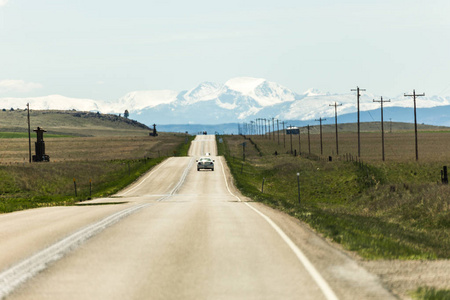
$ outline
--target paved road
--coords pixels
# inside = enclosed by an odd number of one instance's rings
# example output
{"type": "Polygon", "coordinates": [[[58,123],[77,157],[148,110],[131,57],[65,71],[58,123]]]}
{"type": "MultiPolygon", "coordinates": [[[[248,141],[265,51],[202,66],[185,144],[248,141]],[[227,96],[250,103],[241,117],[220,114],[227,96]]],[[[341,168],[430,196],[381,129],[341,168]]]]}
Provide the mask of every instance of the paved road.
{"type": "Polygon", "coordinates": [[[106,205],[98,206],[66,207],[45,208],[0,215],[0,287],[0,296],[10,299],[388,299],[392,297],[380,284],[377,278],[368,273],[347,256],[294,219],[257,203],[248,202],[232,188],[224,160],[216,155],[214,136],[198,136],[190,149],[190,157],[170,158],[131,186],[112,198],[92,200],[106,205]],[[216,162],[215,171],[196,171],[194,159],[208,151],[216,162]],[[113,205],[112,202],[127,202],[113,205]]]}

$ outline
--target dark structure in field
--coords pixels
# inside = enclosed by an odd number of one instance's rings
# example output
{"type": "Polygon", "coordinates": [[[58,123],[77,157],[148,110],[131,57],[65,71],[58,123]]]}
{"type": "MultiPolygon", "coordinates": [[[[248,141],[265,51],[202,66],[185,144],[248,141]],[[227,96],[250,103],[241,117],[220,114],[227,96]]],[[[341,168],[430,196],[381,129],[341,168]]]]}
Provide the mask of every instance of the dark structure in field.
{"type": "Polygon", "coordinates": [[[33,162],[49,161],[49,156],[45,154],[45,143],[43,139],[43,132],[47,132],[39,127],[37,127],[37,129],[32,131],[36,132],[37,136],[37,141],[35,144],[35,149],[36,155],[32,155],[34,156],[32,158],[33,162]]]}
{"type": "Polygon", "coordinates": [[[448,170],[446,165],[445,167],[444,165],[443,170],[441,170],[441,178],[442,184],[447,184],[449,183],[448,176],[448,170]]]}
{"type": "Polygon", "coordinates": [[[156,124],[153,124],[153,131],[148,134],[151,136],[156,136],[154,137],[158,136],[158,134],[156,128],[156,124]]]}

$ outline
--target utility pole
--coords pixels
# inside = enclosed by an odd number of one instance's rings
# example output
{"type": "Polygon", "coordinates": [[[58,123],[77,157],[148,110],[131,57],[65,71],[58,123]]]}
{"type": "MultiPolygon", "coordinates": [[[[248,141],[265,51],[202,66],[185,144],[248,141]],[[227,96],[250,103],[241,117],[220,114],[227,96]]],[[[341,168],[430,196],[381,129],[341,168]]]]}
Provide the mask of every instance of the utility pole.
{"type": "Polygon", "coordinates": [[[390,133],[392,133],[392,118],[390,118],[390,133]]]}
{"type": "Polygon", "coordinates": [[[337,104],[336,102],[333,104],[328,105],[330,106],[334,106],[335,110],[335,125],[336,141],[336,154],[339,155],[338,138],[338,133],[337,116],[337,108],[338,106],[342,106],[342,104],[337,104]]]}
{"type": "Polygon", "coordinates": [[[260,135],[262,138],[263,134],[263,119],[261,118],[259,118],[260,135]]]}
{"type": "Polygon", "coordinates": [[[259,118],[260,132],[261,138],[263,135],[263,119],[261,118],[259,118]]]}
{"type": "Polygon", "coordinates": [[[358,157],[362,156],[361,155],[360,140],[360,95],[360,91],[366,91],[365,89],[361,89],[358,87],[355,89],[351,89],[351,91],[356,91],[357,93],[357,118],[358,136],[358,157]]]}
{"type": "Polygon", "coordinates": [[[270,118],[266,119],[268,120],[268,139],[270,140],[271,139],[270,124],[270,118]]]}
{"type": "Polygon", "coordinates": [[[298,152],[300,157],[301,153],[301,147],[300,132],[300,125],[298,128],[299,142],[299,151],[298,152]]]}
{"type": "Polygon", "coordinates": [[[310,139],[310,126],[308,123],[307,127],[308,135],[308,145],[309,155],[311,154],[310,139]]]}
{"type": "Polygon", "coordinates": [[[265,135],[266,130],[265,127],[265,119],[261,118],[262,124],[261,122],[262,137],[266,136],[265,135]]]}
{"type": "Polygon", "coordinates": [[[292,138],[292,125],[289,126],[290,131],[289,129],[290,135],[289,133],[290,137],[290,153],[293,154],[292,138]]]}
{"type": "Polygon", "coordinates": [[[322,121],[325,121],[326,119],[319,118],[318,120],[316,119],[315,121],[319,121],[320,123],[320,141],[321,151],[321,155],[323,155],[323,146],[322,131],[322,121]]]}
{"type": "Polygon", "coordinates": [[[390,102],[390,100],[383,100],[383,97],[381,97],[381,100],[375,100],[374,98],[373,102],[377,102],[381,103],[381,119],[382,137],[382,160],[385,161],[384,141],[384,127],[383,110],[383,103],[386,102],[390,102]]]}
{"type": "Polygon", "coordinates": [[[257,119],[259,123],[258,122],[258,127],[259,135],[263,136],[262,135],[261,120],[261,118],[259,118],[257,119]]]}
{"type": "Polygon", "coordinates": [[[274,120],[274,119],[272,116],[272,123],[273,131],[272,129],[273,137],[274,142],[275,140],[275,132],[274,127],[275,129],[274,123],[275,125],[274,120]]]}
{"type": "Polygon", "coordinates": [[[404,96],[406,97],[411,96],[413,97],[414,103],[414,113],[415,131],[415,144],[416,158],[416,162],[418,159],[418,135],[417,124],[416,105],[416,98],[418,97],[425,96],[425,93],[420,94],[416,94],[414,89],[412,95],[410,93],[409,95],[405,93],[404,96]]]}
{"type": "Polygon", "coordinates": [[[278,146],[280,143],[280,134],[279,125],[279,121],[277,118],[277,129],[278,135],[277,133],[278,139],[278,146]]]}
{"type": "Polygon", "coordinates": [[[286,141],[285,137],[286,135],[285,128],[285,122],[284,121],[282,122],[283,126],[283,135],[284,145],[284,149],[286,146],[286,142],[285,139],[286,141]]]}
{"type": "Polygon", "coordinates": [[[30,124],[30,114],[29,103],[27,103],[27,107],[28,115],[27,113],[28,126],[28,130],[29,146],[29,162],[31,163],[32,159],[31,161],[31,141],[30,124]]]}
{"type": "Polygon", "coordinates": [[[263,121],[264,119],[264,137],[266,137],[267,129],[267,119],[264,118],[263,121]]]}
{"type": "Polygon", "coordinates": [[[262,122],[262,118],[258,118],[259,124],[259,132],[261,136],[263,135],[262,122]]]}

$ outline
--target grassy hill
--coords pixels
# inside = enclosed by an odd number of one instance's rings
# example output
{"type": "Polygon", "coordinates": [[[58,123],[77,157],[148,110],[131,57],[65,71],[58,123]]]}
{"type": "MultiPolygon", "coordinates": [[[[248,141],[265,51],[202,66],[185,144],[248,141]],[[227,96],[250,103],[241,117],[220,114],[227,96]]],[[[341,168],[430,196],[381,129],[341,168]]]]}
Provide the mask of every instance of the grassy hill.
{"type": "MultiPolygon", "coordinates": [[[[49,110],[44,111],[30,110],[30,121],[32,130],[40,127],[47,131],[47,134],[78,136],[82,136],[86,137],[91,136],[120,135],[148,135],[150,128],[136,121],[109,114],[103,114],[91,112],[49,110]]],[[[13,111],[7,110],[5,111],[0,111],[0,133],[5,132],[27,133],[28,124],[27,121],[27,110],[17,110],[13,111]]]]}

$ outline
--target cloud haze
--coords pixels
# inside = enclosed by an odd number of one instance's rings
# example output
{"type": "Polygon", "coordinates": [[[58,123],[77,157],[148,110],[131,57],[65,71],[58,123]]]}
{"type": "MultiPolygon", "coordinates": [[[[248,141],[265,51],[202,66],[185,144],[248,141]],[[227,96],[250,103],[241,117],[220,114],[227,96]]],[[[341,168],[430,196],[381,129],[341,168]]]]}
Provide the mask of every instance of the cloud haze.
{"type": "Polygon", "coordinates": [[[0,80],[0,93],[15,92],[19,92],[23,93],[32,91],[33,90],[42,88],[42,85],[38,83],[28,82],[26,82],[22,80],[0,80]]]}

